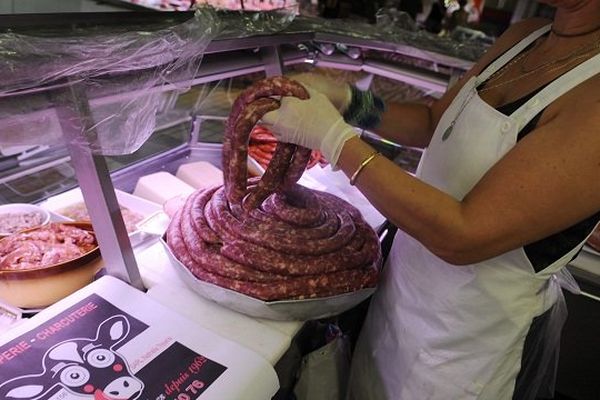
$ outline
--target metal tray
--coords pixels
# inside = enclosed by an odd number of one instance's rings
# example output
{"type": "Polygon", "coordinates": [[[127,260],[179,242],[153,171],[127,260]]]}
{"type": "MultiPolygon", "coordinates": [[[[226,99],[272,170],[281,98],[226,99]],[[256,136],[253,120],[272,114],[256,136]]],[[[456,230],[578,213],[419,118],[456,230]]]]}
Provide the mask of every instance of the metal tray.
{"type": "Polygon", "coordinates": [[[282,321],[291,320],[308,320],[324,318],[337,315],[357,305],[371,296],[374,292],[375,288],[362,289],[354,292],[329,297],[300,300],[290,300],[266,302],[198,279],[175,257],[162,237],[160,240],[171,262],[180,278],[185,282],[192,291],[205,298],[231,309],[250,316],[282,321]]]}

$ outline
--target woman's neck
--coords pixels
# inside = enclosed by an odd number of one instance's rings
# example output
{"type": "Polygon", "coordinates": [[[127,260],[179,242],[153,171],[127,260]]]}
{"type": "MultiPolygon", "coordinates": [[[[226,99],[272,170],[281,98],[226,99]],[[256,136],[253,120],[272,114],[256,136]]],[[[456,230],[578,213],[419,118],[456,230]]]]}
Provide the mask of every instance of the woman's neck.
{"type": "Polygon", "coordinates": [[[579,37],[579,34],[584,34],[580,36],[593,35],[595,28],[600,29],[600,1],[595,0],[581,1],[578,5],[570,7],[561,7],[557,8],[553,24],[553,30],[559,35],[576,35],[573,37],[579,37]]]}

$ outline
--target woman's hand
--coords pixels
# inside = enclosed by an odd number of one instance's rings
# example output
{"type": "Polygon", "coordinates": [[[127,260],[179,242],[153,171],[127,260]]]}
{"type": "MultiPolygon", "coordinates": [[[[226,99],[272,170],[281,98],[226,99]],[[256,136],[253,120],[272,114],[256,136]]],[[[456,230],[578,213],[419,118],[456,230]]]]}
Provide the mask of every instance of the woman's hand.
{"type": "Polygon", "coordinates": [[[281,101],[281,107],[277,110],[268,113],[263,117],[263,121],[280,141],[297,144],[308,148],[321,150],[325,158],[335,167],[344,143],[351,138],[358,135],[352,126],[348,125],[338,111],[325,95],[308,87],[310,98],[306,100],[302,100],[292,97],[284,97],[281,101]]]}
{"type": "Polygon", "coordinates": [[[303,73],[289,76],[289,78],[297,81],[306,87],[317,91],[323,94],[328,98],[338,111],[342,114],[346,111],[350,104],[352,99],[352,93],[350,85],[346,83],[339,83],[320,75],[312,73],[303,73]]]}

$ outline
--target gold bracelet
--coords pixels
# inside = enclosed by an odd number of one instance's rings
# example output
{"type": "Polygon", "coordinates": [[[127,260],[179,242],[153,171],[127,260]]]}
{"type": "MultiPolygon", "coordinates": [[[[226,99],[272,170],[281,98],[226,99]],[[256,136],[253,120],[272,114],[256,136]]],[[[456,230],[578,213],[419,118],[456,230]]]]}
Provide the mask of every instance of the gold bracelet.
{"type": "Polygon", "coordinates": [[[361,162],[361,163],[355,172],[351,176],[349,181],[350,185],[355,185],[355,183],[359,175],[362,171],[376,156],[380,155],[380,153],[379,152],[375,152],[369,156],[361,162]]]}

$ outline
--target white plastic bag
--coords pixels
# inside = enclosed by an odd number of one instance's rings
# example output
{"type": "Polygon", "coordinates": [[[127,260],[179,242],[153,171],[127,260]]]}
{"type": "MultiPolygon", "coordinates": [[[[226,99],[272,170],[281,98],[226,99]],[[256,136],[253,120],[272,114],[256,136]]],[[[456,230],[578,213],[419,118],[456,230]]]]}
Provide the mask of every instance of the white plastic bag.
{"type": "Polygon", "coordinates": [[[350,368],[351,354],[349,338],[343,335],[339,335],[324,346],[306,355],[302,360],[299,372],[299,378],[294,389],[294,394],[298,400],[341,400],[345,399],[350,368]]]}

